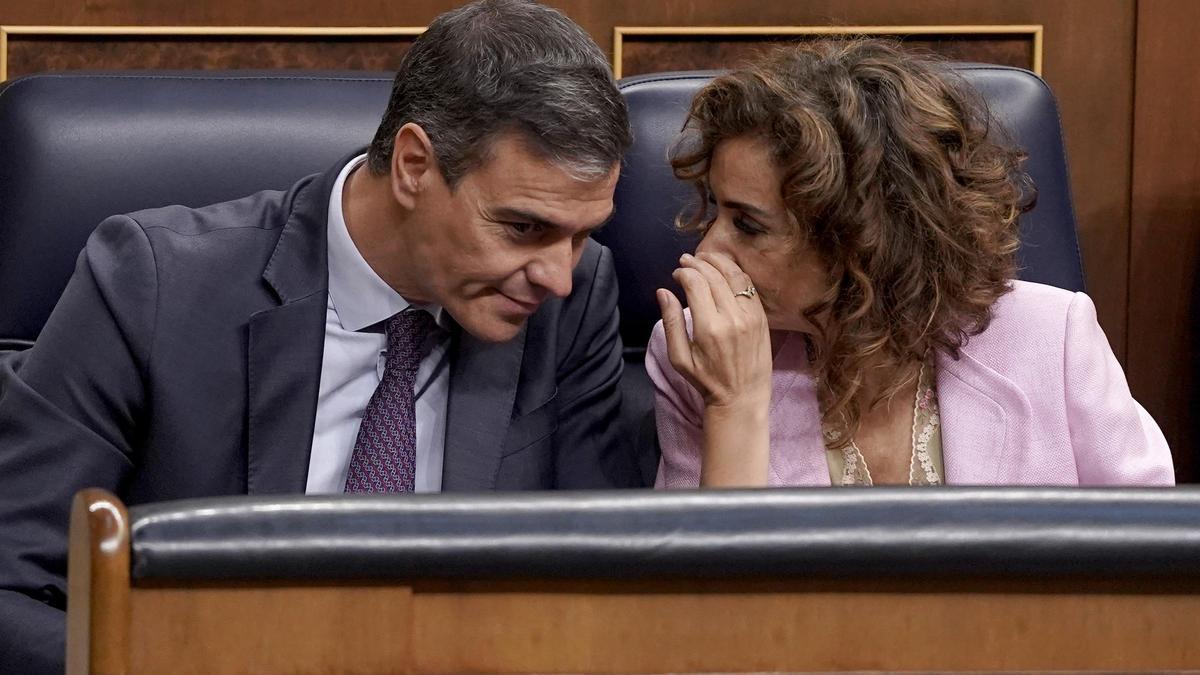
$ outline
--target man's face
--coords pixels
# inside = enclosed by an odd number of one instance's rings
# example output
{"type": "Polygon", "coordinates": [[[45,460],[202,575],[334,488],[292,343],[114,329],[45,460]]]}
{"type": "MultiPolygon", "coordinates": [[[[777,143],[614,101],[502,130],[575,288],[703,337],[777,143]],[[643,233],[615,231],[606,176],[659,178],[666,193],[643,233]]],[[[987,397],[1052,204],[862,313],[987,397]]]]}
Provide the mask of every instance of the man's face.
{"type": "Polygon", "coordinates": [[[413,210],[412,264],[418,274],[409,276],[418,286],[418,295],[445,308],[464,329],[478,339],[499,342],[515,338],[527,318],[549,297],[565,297],[571,293],[573,267],[579,261],[586,238],[611,216],[618,166],[614,165],[605,178],[590,182],[575,180],[562,169],[526,149],[518,136],[509,133],[493,141],[489,160],[461,178],[453,191],[435,169],[413,210]]]}

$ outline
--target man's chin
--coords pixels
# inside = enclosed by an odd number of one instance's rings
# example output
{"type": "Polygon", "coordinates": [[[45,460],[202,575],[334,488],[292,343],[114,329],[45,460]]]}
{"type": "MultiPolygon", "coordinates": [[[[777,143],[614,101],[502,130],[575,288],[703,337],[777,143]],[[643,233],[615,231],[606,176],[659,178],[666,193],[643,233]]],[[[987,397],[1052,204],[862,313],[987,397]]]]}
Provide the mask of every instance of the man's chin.
{"type": "Polygon", "coordinates": [[[458,321],[460,327],[473,337],[484,342],[499,343],[507,342],[517,337],[522,331],[528,317],[488,317],[483,320],[458,321]]]}

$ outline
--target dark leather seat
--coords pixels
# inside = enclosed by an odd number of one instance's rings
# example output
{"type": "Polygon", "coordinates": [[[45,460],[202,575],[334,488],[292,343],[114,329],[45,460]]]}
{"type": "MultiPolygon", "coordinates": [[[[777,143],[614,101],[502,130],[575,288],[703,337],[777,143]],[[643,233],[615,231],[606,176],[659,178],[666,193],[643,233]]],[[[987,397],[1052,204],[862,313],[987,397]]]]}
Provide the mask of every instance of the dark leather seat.
{"type": "Polygon", "coordinates": [[[325,170],[347,152],[371,141],[390,92],[390,73],[268,71],[229,72],[72,72],[34,75],[11,81],[0,92],[0,147],[4,147],[5,161],[0,163],[0,349],[26,346],[35,340],[74,269],[75,260],[93,228],[109,215],[169,204],[197,206],[228,200],[265,189],[284,189],[303,176],[325,170]]]}

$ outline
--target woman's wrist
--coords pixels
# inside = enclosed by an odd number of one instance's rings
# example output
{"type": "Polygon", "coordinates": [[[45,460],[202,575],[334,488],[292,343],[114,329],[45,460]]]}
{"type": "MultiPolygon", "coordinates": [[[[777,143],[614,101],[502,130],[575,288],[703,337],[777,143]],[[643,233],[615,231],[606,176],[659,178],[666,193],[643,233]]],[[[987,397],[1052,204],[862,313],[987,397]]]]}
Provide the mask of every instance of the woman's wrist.
{"type": "Polygon", "coordinates": [[[770,400],[770,394],[752,394],[733,397],[727,401],[714,401],[705,403],[704,415],[706,424],[710,421],[718,422],[735,421],[746,423],[766,423],[768,416],[770,400]]]}
{"type": "Polygon", "coordinates": [[[701,485],[708,487],[749,487],[766,485],[769,459],[769,397],[761,401],[745,398],[728,405],[709,405],[705,407],[703,423],[705,440],[702,454],[701,485]]]}

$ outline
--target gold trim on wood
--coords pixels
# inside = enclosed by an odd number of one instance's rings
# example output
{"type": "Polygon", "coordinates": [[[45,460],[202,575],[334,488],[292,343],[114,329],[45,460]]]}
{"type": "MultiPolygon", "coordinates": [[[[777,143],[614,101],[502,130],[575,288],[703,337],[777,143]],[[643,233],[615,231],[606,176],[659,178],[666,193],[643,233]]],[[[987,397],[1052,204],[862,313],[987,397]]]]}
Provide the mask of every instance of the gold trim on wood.
{"type": "Polygon", "coordinates": [[[0,81],[8,80],[8,47],[10,34],[42,37],[65,36],[96,36],[231,37],[261,36],[267,37],[358,37],[397,36],[417,36],[424,32],[425,27],[282,27],[260,26],[48,26],[26,25],[0,25],[0,81]]]}
{"type": "Polygon", "coordinates": [[[613,71],[616,78],[622,77],[622,56],[624,39],[628,36],[674,36],[685,37],[708,36],[749,36],[760,35],[765,37],[815,35],[1023,35],[1033,38],[1032,71],[1040,77],[1042,73],[1043,25],[919,25],[915,26],[632,26],[618,26],[614,28],[613,57],[613,71]]]}

